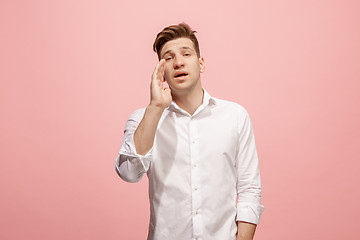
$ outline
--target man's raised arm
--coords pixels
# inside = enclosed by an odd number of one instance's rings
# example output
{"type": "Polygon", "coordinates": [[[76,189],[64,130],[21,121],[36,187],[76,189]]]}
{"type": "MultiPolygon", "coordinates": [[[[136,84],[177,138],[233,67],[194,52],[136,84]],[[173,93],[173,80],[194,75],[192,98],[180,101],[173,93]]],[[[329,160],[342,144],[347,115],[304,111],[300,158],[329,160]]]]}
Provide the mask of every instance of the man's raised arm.
{"type": "Polygon", "coordinates": [[[155,69],[153,73],[150,88],[150,93],[151,97],[150,103],[147,107],[143,118],[139,125],[134,134],[134,141],[137,153],[144,155],[152,148],[157,127],[158,123],[165,108],[169,106],[172,100],[170,88],[163,85],[164,81],[165,61],[163,58],[158,64],[155,69]]]}
{"type": "Polygon", "coordinates": [[[170,88],[164,85],[165,60],[162,59],[157,65],[153,73],[150,88],[150,94],[151,96],[150,103],[146,108],[141,120],[135,111],[133,114],[128,120],[125,128],[123,141],[117,158],[115,162],[115,167],[117,172],[122,179],[128,182],[138,182],[142,177],[144,173],[148,170],[151,159],[151,151],[155,136],[158,123],[165,108],[169,106],[172,100],[170,88]]]}

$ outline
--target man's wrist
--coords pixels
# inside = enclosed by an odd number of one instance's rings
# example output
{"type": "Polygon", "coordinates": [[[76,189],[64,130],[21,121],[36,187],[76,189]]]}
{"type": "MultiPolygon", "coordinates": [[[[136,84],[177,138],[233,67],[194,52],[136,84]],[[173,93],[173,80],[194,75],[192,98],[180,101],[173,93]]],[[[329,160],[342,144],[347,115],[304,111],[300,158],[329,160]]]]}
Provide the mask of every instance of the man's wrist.
{"type": "Polygon", "coordinates": [[[165,109],[166,107],[161,106],[151,103],[147,106],[147,108],[148,110],[156,113],[162,113],[165,109]]]}

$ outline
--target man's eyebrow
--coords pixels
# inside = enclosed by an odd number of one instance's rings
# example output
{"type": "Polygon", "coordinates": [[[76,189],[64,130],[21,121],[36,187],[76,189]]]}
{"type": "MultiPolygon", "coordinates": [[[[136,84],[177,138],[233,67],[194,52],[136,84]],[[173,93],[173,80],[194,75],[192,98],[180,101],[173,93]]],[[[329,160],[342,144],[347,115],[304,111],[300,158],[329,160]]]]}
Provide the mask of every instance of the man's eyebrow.
{"type": "Polygon", "coordinates": [[[164,53],[162,56],[162,57],[166,55],[168,53],[172,51],[170,50],[168,50],[165,52],[164,53]]]}
{"type": "MultiPolygon", "coordinates": [[[[193,49],[187,46],[184,46],[179,49],[182,49],[190,50],[195,51],[193,49]]],[[[162,57],[166,55],[167,54],[173,50],[170,49],[165,52],[164,53],[162,56],[162,57]]]]}
{"type": "Polygon", "coordinates": [[[180,48],[183,49],[193,50],[193,49],[187,46],[183,46],[183,47],[180,48]]]}

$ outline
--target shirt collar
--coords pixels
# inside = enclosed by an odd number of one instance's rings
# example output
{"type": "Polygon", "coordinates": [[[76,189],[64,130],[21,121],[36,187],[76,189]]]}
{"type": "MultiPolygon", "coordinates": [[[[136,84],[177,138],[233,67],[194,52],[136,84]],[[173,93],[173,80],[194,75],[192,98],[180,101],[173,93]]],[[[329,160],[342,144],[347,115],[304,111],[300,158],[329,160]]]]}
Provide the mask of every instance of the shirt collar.
{"type": "MultiPolygon", "coordinates": [[[[203,87],[203,101],[201,105],[198,107],[203,106],[204,109],[207,105],[212,104],[216,104],[216,99],[209,94],[203,87]]],[[[176,103],[173,99],[169,107],[168,106],[169,111],[171,109],[176,109],[182,111],[183,111],[176,103]]]]}
{"type": "Polygon", "coordinates": [[[209,94],[205,89],[203,89],[204,93],[203,101],[202,105],[204,105],[204,107],[209,104],[209,103],[216,104],[216,99],[209,94]]]}

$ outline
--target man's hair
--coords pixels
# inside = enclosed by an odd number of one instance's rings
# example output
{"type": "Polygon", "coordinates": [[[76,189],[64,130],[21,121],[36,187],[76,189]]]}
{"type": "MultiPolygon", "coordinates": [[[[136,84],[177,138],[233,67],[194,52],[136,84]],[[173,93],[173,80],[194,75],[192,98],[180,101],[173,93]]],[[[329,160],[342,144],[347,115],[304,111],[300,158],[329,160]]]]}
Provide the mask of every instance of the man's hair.
{"type": "Polygon", "coordinates": [[[199,44],[195,35],[196,31],[193,30],[184,22],[177,25],[172,25],[165,28],[160,32],[158,33],[154,43],[153,46],[153,51],[157,53],[159,61],[161,58],[160,53],[162,48],[168,41],[183,37],[189,38],[194,44],[196,53],[199,58],[200,56],[199,44]]]}

